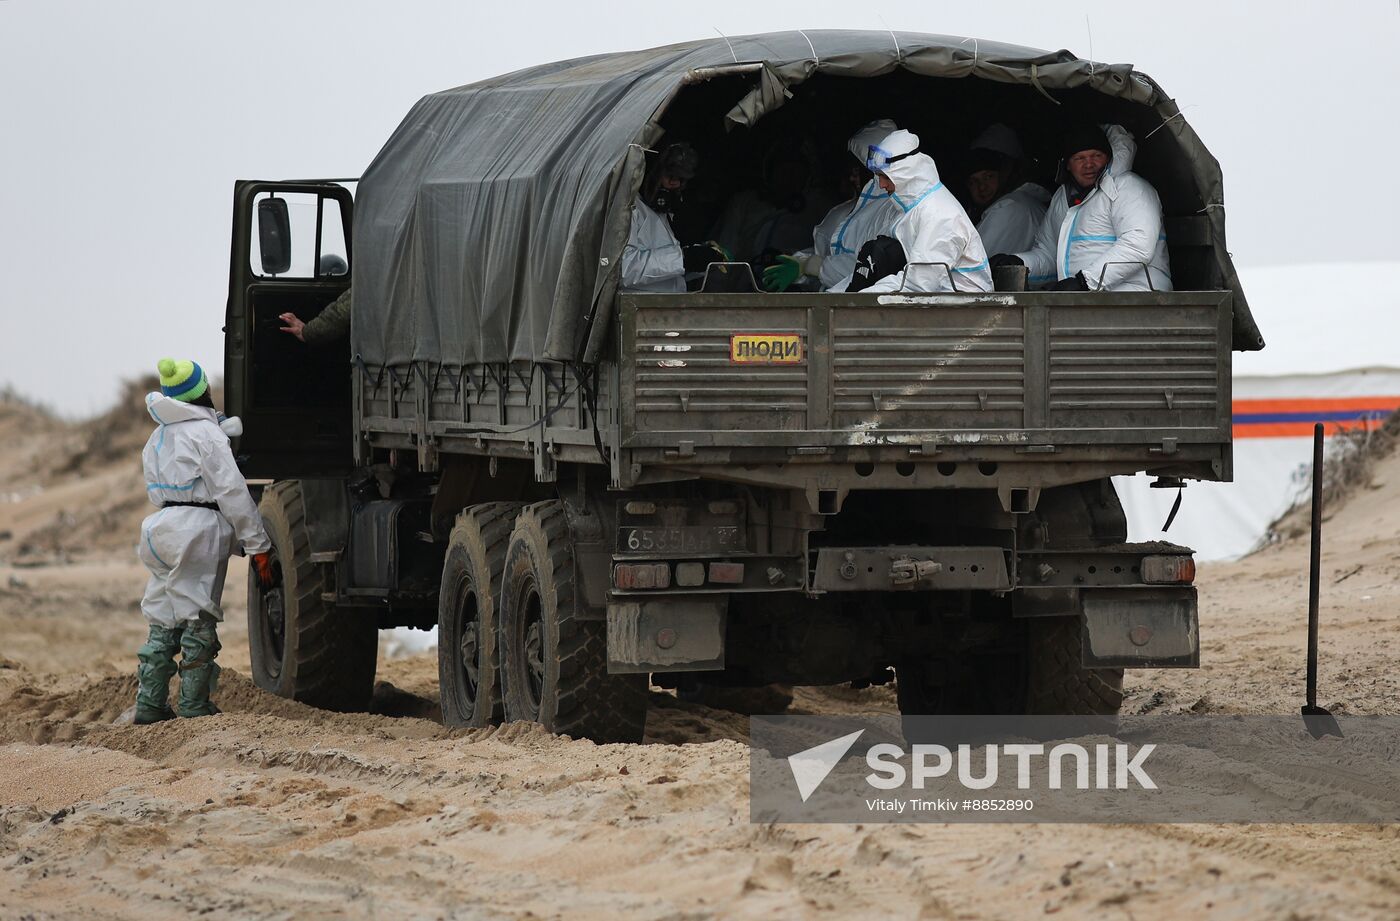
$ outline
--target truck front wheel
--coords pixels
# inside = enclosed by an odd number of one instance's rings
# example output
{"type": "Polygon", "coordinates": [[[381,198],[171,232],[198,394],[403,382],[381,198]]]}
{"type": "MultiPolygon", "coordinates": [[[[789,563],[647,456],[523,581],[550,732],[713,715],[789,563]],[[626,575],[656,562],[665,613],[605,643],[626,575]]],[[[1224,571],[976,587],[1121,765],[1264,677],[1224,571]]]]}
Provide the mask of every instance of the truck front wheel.
{"type": "Polygon", "coordinates": [[[562,502],[548,501],[526,506],[517,519],[508,548],[502,580],[500,639],[501,665],[505,719],[539,722],[551,732],[604,742],[641,742],[646,713],[646,675],[608,675],[605,621],[581,619],[575,609],[575,580],[572,542],[562,502]]]}
{"type": "Polygon", "coordinates": [[[500,721],[502,714],[497,651],[497,614],[502,573],[507,547],[521,503],[501,502],[474,506],[459,514],[450,535],[442,574],[438,625],[439,691],[444,724],[449,726],[484,727],[500,721]]]}
{"type": "Polygon", "coordinates": [[[264,592],[250,566],[248,597],[248,617],[251,670],[254,683],[263,690],[325,709],[340,711],[363,711],[369,704],[376,672],[378,633],[373,611],[339,607],[321,598],[326,585],[319,566],[312,562],[301,487],[298,481],[284,481],[267,488],[259,506],[271,542],[274,567],[281,577],[272,589],[264,592]]]}

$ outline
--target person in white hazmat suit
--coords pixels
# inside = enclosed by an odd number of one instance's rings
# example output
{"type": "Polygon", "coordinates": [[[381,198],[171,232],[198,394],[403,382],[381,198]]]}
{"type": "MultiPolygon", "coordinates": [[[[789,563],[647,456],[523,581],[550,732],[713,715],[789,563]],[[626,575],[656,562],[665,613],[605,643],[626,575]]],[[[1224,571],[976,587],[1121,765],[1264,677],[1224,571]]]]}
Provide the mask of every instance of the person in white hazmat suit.
{"type": "Polygon", "coordinates": [[[1030,249],[1033,245],[1051,196],[1049,191],[1036,182],[1022,180],[1026,159],[1018,137],[1008,126],[997,122],[984,130],[973,142],[970,149],[971,161],[968,179],[968,190],[972,205],[981,211],[975,222],[986,253],[1012,253],[1030,249]]]}
{"type": "Polygon", "coordinates": [[[879,236],[862,246],[853,275],[845,290],[853,292],[944,292],[949,291],[984,292],[993,290],[993,281],[980,237],[957,198],[942,183],[933,159],[919,151],[919,137],[906,130],[897,130],[870,148],[868,165],[902,213],[893,227],[893,237],[879,236]]]}
{"type": "Polygon", "coordinates": [[[1031,284],[1047,283],[1050,290],[1173,291],[1160,198],[1150,183],[1131,171],[1137,147],[1131,134],[1119,125],[1087,125],[1069,131],[1064,146],[1065,180],[1053,196],[1033,247],[1027,251],[993,256],[993,265],[1027,265],[1031,284]]]}
{"type": "Polygon", "coordinates": [[[660,152],[644,179],[641,194],[634,204],[628,239],[623,251],[621,284],[623,292],[660,293],[685,293],[687,272],[703,272],[710,262],[730,260],[728,254],[717,244],[709,242],[682,247],[672,230],[671,219],[686,186],[698,171],[699,155],[689,143],[673,141],[660,152]]]}
{"type": "Polygon", "coordinates": [[[138,652],[138,690],[134,722],[146,724],[172,718],[210,715],[219,712],[210,700],[220,668],[213,662],[220,648],[215,627],[223,619],[220,603],[230,553],[248,553],[261,584],[269,588],[274,579],[269,540],[256,505],[231,453],[229,434],[242,431],[237,418],[221,421],[213,406],[206,374],[197,363],[166,358],[159,361],[161,391],[147,394],[146,407],[157,426],[143,449],[142,460],[148,498],[160,509],[142,521],[138,556],[151,573],[140,607],[150,627],[147,641],[138,652]],[[168,682],[176,672],[175,653],[181,652],[179,694],[175,712],[168,705],[168,682]]]}
{"type": "Polygon", "coordinates": [[[832,208],[813,231],[814,248],[778,257],[777,263],[763,271],[763,284],[766,290],[774,292],[784,291],[803,278],[815,278],[823,290],[830,289],[844,278],[848,280],[855,267],[856,258],[862,244],[878,235],[891,233],[894,222],[902,213],[887,193],[880,187],[878,179],[865,168],[870,147],[898,129],[891,119],[879,119],[866,124],[849,139],[848,148],[859,165],[852,170],[868,177],[855,197],[832,208]]]}

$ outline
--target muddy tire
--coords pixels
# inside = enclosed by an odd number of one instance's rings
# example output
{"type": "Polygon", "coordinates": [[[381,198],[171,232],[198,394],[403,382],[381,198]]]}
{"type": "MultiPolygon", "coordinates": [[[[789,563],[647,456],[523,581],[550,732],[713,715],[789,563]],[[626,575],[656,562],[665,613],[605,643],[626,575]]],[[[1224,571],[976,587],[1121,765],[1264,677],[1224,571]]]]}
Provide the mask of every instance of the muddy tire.
{"type": "MultiPolygon", "coordinates": [[[[1083,617],[1076,613],[1070,616],[1027,618],[1027,666],[1026,713],[1038,715],[1117,716],[1123,700],[1123,669],[1087,669],[1082,666],[1083,617]]],[[[1043,494],[1035,515],[1049,527],[1049,546],[1061,549],[1091,548],[1119,543],[1127,540],[1127,520],[1121,502],[1110,481],[1102,480],[1049,490],[1043,494]]]]}
{"type": "Polygon", "coordinates": [[[957,657],[904,663],[897,666],[897,698],[902,715],[1037,715],[1116,716],[1122,703],[1123,669],[1085,669],[1081,664],[1081,619],[1077,617],[1044,617],[1003,623],[983,643],[962,651],[957,657]]]}
{"type": "Polygon", "coordinates": [[[444,725],[457,727],[483,727],[500,722],[503,714],[498,669],[497,630],[501,578],[509,541],[521,503],[503,502],[473,506],[458,514],[448,542],[439,597],[438,637],[439,691],[444,725]]]}
{"type": "Polygon", "coordinates": [[[1082,619],[1077,617],[1032,618],[1029,632],[1030,650],[1026,712],[1039,715],[1118,715],[1123,699],[1123,668],[1087,669],[1081,665],[1082,619]]]}
{"type": "Polygon", "coordinates": [[[339,608],[320,597],[327,588],[320,565],[312,563],[301,488],[297,481],[282,481],[265,490],[260,505],[263,522],[271,540],[274,568],[280,575],[278,586],[264,593],[250,566],[248,596],[248,622],[252,679],[257,686],[275,694],[325,709],[346,712],[364,710],[370,702],[377,662],[378,635],[373,611],[339,608]]]}
{"type": "Polygon", "coordinates": [[[500,612],[500,660],[505,720],[539,721],[548,731],[601,742],[641,742],[647,705],[646,675],[608,675],[605,621],[580,619],[575,609],[575,581],[571,537],[561,501],[548,501],[526,506],[519,515],[510,541],[503,573],[500,612]]]}

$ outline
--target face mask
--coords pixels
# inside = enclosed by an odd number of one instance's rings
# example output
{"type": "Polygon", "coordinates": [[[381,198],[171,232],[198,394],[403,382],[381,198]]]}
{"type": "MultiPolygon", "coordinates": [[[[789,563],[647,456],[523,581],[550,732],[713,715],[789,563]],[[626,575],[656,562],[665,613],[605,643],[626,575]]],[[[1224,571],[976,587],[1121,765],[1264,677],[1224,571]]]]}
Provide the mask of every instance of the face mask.
{"type": "Polygon", "coordinates": [[[648,203],[653,210],[669,219],[673,221],[675,212],[683,201],[682,190],[669,190],[658,186],[648,203]]]}

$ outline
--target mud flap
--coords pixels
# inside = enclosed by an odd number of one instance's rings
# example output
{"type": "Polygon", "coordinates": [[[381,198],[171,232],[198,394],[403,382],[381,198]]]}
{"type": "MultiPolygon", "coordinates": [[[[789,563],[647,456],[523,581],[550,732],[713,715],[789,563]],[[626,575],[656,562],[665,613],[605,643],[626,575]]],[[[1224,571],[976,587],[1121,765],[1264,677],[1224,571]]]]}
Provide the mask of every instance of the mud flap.
{"type": "Polygon", "coordinates": [[[1193,586],[1084,590],[1081,594],[1084,620],[1082,664],[1087,668],[1130,667],[1199,667],[1199,643],[1197,593],[1193,586]]]}
{"type": "Polygon", "coordinates": [[[651,672],[723,670],[727,597],[707,599],[665,599],[609,604],[607,614],[608,671],[612,674],[651,672]]]}

